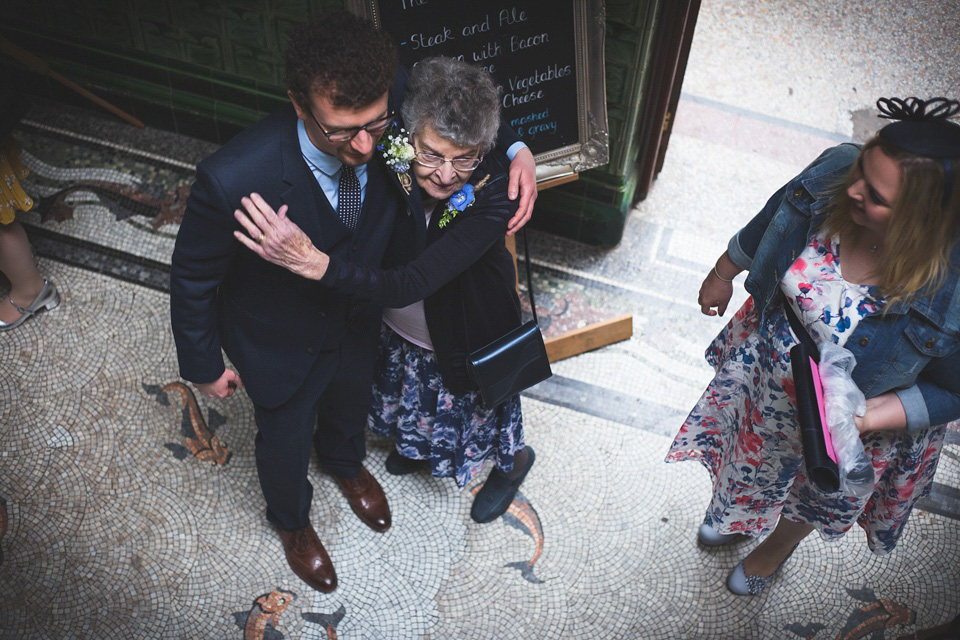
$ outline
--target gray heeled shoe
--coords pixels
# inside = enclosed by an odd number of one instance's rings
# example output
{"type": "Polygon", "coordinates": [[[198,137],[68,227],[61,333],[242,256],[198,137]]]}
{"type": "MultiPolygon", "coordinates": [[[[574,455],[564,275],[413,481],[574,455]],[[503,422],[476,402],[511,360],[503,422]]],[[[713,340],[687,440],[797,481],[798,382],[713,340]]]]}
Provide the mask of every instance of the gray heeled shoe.
{"type": "Polygon", "coordinates": [[[13,322],[7,323],[0,320],[0,331],[5,331],[14,329],[41,310],[51,310],[57,307],[60,302],[60,297],[56,287],[53,283],[45,279],[43,286],[38,294],[28,307],[25,308],[18,305],[9,297],[7,299],[21,314],[19,318],[13,322]]]}
{"type": "Polygon", "coordinates": [[[733,593],[737,595],[756,595],[764,591],[768,584],[792,555],[795,551],[798,545],[795,545],[787,556],[770,575],[766,577],[750,575],[746,574],[744,568],[744,562],[740,561],[727,578],[727,588],[733,593]]]}
{"type": "Polygon", "coordinates": [[[697,538],[700,543],[706,546],[714,547],[729,544],[741,539],[745,536],[741,534],[723,534],[719,532],[711,526],[703,522],[699,527],[697,538]]]}

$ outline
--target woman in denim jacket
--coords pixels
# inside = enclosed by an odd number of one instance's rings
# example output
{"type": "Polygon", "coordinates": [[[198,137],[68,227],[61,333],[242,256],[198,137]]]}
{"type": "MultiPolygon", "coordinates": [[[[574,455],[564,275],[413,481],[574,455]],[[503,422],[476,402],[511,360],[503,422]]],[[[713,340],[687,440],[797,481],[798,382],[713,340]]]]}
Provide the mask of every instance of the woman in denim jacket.
{"type": "Polygon", "coordinates": [[[879,555],[893,551],[914,503],[930,491],[947,423],[960,417],[960,181],[960,127],[943,117],[960,112],[960,102],[937,99],[926,102],[912,98],[877,101],[885,116],[897,119],[861,148],[847,143],[828,150],[770,198],[763,210],[730,240],[729,245],[701,286],[699,301],[704,315],[723,314],[731,297],[733,277],[747,269],[745,288],[752,295],[707,350],[707,359],[718,372],[681,428],[667,455],[667,461],[699,459],[712,475],[714,490],[698,539],[711,547],[731,542],[742,534],[767,537],[729,574],[728,589],[742,595],[758,594],[800,541],[816,528],[825,540],[837,539],[858,522],[866,531],[869,548],[879,555]],[[829,339],[851,351],[857,359],[852,377],[867,399],[866,415],[854,419],[875,472],[874,489],[864,497],[819,491],[808,477],[800,442],[789,350],[796,342],[783,308],[788,303],[816,343],[829,339]]]}

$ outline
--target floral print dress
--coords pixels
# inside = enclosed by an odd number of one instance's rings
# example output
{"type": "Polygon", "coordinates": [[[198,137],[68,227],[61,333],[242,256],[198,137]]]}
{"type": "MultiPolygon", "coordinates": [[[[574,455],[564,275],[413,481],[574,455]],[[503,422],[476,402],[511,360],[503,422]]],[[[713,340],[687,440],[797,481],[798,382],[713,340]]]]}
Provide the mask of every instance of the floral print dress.
{"type": "MultiPolygon", "coordinates": [[[[861,499],[841,493],[823,493],[807,478],[802,455],[789,350],[796,342],[782,307],[770,310],[763,322],[750,297],[707,349],[706,358],[717,373],[678,432],[666,457],[667,462],[697,459],[707,468],[713,481],[713,492],[704,521],[720,532],[762,536],[771,532],[780,516],[812,525],[826,541],[839,538],[857,522],[866,530],[870,550],[882,555],[893,550],[916,501],[930,492],[946,427],[934,427],[912,434],[902,431],[875,432],[863,437],[864,446],[873,463],[876,481],[874,491],[861,499]]],[[[791,305],[816,342],[829,339],[842,346],[862,318],[882,311],[883,301],[872,286],[847,283],[841,276],[839,239],[816,235],[780,282],[781,300],[791,305]]]]}
{"type": "Polygon", "coordinates": [[[405,458],[429,461],[432,475],[436,477],[453,477],[462,490],[482,469],[486,460],[492,460],[498,469],[506,473],[513,469],[515,455],[524,448],[522,412],[519,394],[512,396],[497,407],[488,410],[482,404],[479,391],[453,392],[444,384],[438,368],[435,352],[409,342],[384,323],[381,332],[379,358],[374,379],[372,401],[367,427],[376,434],[395,438],[397,451],[405,458]]]}

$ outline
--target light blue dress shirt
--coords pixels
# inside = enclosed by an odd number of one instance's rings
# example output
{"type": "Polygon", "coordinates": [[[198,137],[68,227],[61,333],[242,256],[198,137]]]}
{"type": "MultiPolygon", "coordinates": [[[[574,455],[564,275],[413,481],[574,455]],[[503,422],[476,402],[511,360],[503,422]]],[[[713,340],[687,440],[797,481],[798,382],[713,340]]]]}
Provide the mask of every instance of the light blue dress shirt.
{"type": "MultiPolygon", "coordinates": [[[[340,171],[342,164],[339,159],[316,148],[307,135],[303,121],[298,119],[297,125],[299,143],[303,157],[335,212],[338,204],[340,171]]],[[[361,207],[364,200],[367,181],[366,164],[354,167],[361,189],[361,207]]]]}
{"type": "Polygon", "coordinates": [[[508,149],[506,153],[508,160],[512,161],[520,149],[528,148],[526,144],[521,141],[517,141],[511,145],[508,149]]]}

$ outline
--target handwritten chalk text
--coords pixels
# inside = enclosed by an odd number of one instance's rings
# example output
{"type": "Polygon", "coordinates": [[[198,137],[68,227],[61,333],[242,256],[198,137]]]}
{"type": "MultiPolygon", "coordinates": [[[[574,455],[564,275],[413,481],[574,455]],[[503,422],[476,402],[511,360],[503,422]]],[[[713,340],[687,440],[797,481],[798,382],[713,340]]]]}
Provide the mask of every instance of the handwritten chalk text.
{"type": "Polygon", "coordinates": [[[455,38],[452,34],[450,27],[442,26],[442,32],[432,35],[425,36],[423,33],[416,33],[411,35],[410,40],[413,44],[413,49],[430,48],[444,43],[455,38]]]}
{"type": "Polygon", "coordinates": [[[548,33],[545,32],[538,35],[524,38],[516,36],[511,36],[510,41],[511,52],[514,52],[530,48],[547,43],[549,40],[548,33]]]}

